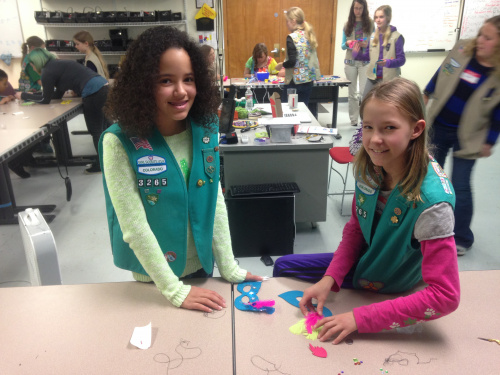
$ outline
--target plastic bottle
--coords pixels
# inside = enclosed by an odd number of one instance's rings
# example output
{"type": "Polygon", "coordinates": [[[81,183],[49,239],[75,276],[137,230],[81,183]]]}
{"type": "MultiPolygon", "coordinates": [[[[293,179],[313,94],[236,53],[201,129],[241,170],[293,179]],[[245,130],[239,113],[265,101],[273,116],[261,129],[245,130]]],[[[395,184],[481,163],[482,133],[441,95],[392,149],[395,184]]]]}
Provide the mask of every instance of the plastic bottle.
{"type": "Polygon", "coordinates": [[[251,110],[253,107],[253,94],[250,88],[250,86],[248,86],[246,91],[245,94],[246,103],[245,107],[247,110],[251,110]]]}

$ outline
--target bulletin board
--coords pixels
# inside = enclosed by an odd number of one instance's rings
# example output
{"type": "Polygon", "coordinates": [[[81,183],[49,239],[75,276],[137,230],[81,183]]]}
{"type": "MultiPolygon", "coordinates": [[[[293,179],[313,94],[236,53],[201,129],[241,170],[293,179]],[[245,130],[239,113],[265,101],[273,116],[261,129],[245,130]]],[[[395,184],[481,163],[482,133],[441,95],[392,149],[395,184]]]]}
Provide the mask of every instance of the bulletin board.
{"type": "Polygon", "coordinates": [[[23,38],[18,9],[17,0],[0,0],[0,54],[8,55],[12,55],[12,57],[22,57],[21,47],[23,42],[23,38]]]}
{"type": "MultiPolygon", "coordinates": [[[[369,13],[370,17],[373,18],[376,9],[382,5],[390,5],[392,9],[392,16],[391,25],[395,26],[405,39],[404,52],[424,52],[436,50],[451,50],[457,40],[461,0],[426,0],[412,1],[390,0],[367,0],[369,13]]],[[[469,2],[476,2],[479,0],[469,0],[469,2]]]]}
{"type": "Polygon", "coordinates": [[[460,38],[465,39],[474,38],[477,34],[483,22],[487,19],[500,14],[500,0],[465,0],[464,4],[461,28],[460,33],[460,38]]]}

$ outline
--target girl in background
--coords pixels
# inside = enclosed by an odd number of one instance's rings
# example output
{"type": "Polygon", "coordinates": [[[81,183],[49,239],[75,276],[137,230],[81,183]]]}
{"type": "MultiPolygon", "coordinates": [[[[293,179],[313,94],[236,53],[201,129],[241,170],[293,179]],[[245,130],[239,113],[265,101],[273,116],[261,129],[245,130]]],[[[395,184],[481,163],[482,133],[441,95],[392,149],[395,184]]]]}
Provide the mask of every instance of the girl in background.
{"type": "Polygon", "coordinates": [[[220,76],[216,69],[215,58],[216,60],[215,52],[214,48],[207,44],[203,44],[200,48],[208,64],[209,72],[214,75],[214,79],[218,81],[220,80],[220,76]]]}
{"type": "Polygon", "coordinates": [[[362,50],[359,44],[353,48],[353,55],[355,59],[370,60],[366,71],[367,79],[363,93],[363,97],[370,91],[373,86],[380,82],[385,82],[401,75],[401,71],[400,67],[404,65],[406,61],[404,50],[404,38],[397,30],[395,26],[390,25],[392,17],[392,8],[388,5],[382,5],[374,12],[374,20],[376,25],[376,29],[372,35],[369,44],[369,49],[362,50]]]}
{"type": "Polygon", "coordinates": [[[27,55],[35,48],[45,48],[45,42],[40,38],[36,36],[30,36],[22,46],[22,52],[23,54],[21,62],[21,74],[19,80],[19,91],[24,92],[35,92],[41,90],[41,78],[39,73],[34,70],[32,66],[28,63],[28,59],[27,55]]]}
{"type": "MultiPolygon", "coordinates": [[[[61,99],[65,92],[69,90],[75,91],[76,96],[82,96],[83,112],[87,128],[93,139],[94,146],[97,153],[99,139],[104,129],[108,128],[108,123],[102,110],[106,101],[108,90],[108,83],[106,79],[75,61],[71,60],[60,60],[54,55],[42,48],[35,48],[28,56],[28,63],[32,65],[35,71],[41,73],[43,92],[35,94],[25,93],[16,93],[16,97],[20,99],[37,102],[41,104],[49,104],[52,99],[61,99]]],[[[101,171],[99,163],[97,160],[83,173],[87,174],[100,173],[101,171]]]]}
{"type": "Polygon", "coordinates": [[[368,41],[373,31],[373,20],[369,17],[366,0],[354,0],[351,6],[347,23],[345,25],[343,30],[342,49],[346,50],[345,61],[345,71],[346,77],[351,83],[348,88],[349,95],[348,97],[350,122],[353,127],[358,125],[359,112],[358,77],[359,77],[359,93],[363,93],[366,82],[366,66],[369,62],[369,58],[365,56],[365,60],[359,60],[360,57],[354,58],[351,51],[355,48],[361,51],[361,57],[368,46],[368,41]]]}
{"type": "Polygon", "coordinates": [[[268,56],[268,49],[264,43],[259,43],[254,46],[252,55],[247,61],[245,65],[244,74],[244,78],[250,78],[258,72],[269,72],[270,75],[278,75],[278,70],[276,69],[277,63],[274,58],[268,56]]]}
{"type": "Polygon", "coordinates": [[[431,143],[435,146],[435,156],[438,163],[443,167],[450,147],[453,151],[452,182],[457,195],[454,232],[458,255],[464,255],[474,242],[474,235],[470,227],[473,213],[473,204],[471,184],[471,174],[477,158],[489,157],[498,138],[500,130],[500,16],[495,16],[485,21],[476,38],[469,40],[460,40],[446,58],[425,89],[424,98],[426,102],[431,98],[428,109],[428,120],[432,125],[431,143]]]}
{"type": "Polygon", "coordinates": [[[411,290],[421,279],[428,285],[423,289],[403,297],[356,308],[352,311],[321,319],[314,328],[323,327],[318,336],[321,342],[335,336],[332,344],[337,344],[352,332],[372,333],[404,327],[439,318],[452,312],[458,307],[460,292],[457,258],[453,234],[455,197],[452,185],[437,162],[428,155],[424,104],[418,85],[401,77],[374,86],[363,100],[360,110],[363,121],[363,147],[357,153],[354,170],[356,179],[351,218],[344,228],[342,240],[335,253],[291,255],[278,258],[274,268],[274,276],[298,276],[317,283],[306,289],[299,305],[304,315],[313,310],[312,298],[318,299],[317,312],[322,315],[324,304],[330,291],[339,292],[341,287],[356,288],[378,293],[401,293],[411,290]],[[323,277],[319,272],[325,270],[323,277]]]}
{"type": "Polygon", "coordinates": [[[108,220],[115,265],[131,271],[138,282],[154,282],[159,290],[174,306],[208,312],[226,307],[226,301],[216,292],[199,287],[183,284],[182,279],[211,277],[215,259],[222,277],[231,282],[258,281],[263,279],[240,268],[234,259],[224,198],[219,182],[218,120],[216,115],[220,100],[201,49],[186,33],[172,27],[160,26],[146,30],[130,46],[121,70],[110,93],[107,109],[108,116],[118,121],[103,134],[100,143],[100,152],[108,220]]]}
{"type": "Polygon", "coordinates": [[[92,36],[89,32],[85,31],[80,31],[74,35],[73,39],[76,47],[80,53],[85,53],[85,61],[84,65],[90,69],[97,73],[103,77],[107,80],[109,80],[109,73],[107,67],[107,65],[102,56],[99,49],[94,45],[94,40],[92,36]]]}
{"type": "MultiPolygon", "coordinates": [[[[285,66],[285,83],[284,98],[283,102],[287,102],[287,88],[295,88],[298,95],[299,102],[304,102],[307,106],[314,81],[320,78],[319,64],[316,51],[318,44],[315,34],[312,27],[305,19],[305,15],[301,8],[293,7],[286,11],[286,21],[287,27],[291,33],[287,37],[286,59],[283,63],[279,63],[276,68],[278,70],[285,66]]],[[[312,111],[316,118],[318,114],[312,111]]]]}

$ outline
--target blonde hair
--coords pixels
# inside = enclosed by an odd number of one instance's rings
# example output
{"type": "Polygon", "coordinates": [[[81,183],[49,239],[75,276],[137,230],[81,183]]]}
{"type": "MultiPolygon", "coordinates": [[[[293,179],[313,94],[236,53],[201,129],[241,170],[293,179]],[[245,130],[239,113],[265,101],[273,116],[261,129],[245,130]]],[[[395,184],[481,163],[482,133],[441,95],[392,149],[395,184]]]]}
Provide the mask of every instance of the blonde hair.
{"type": "MultiPolygon", "coordinates": [[[[477,36],[468,43],[464,49],[465,54],[469,56],[474,56],[477,46],[477,40],[481,32],[482,28],[485,24],[489,24],[495,27],[498,35],[500,38],[500,15],[498,15],[485,20],[482,26],[479,30],[477,36]]],[[[494,69],[492,74],[498,78],[500,78],[500,42],[495,48],[494,54],[490,60],[492,62],[494,69]]]]}
{"type": "Polygon", "coordinates": [[[84,43],[87,42],[89,47],[91,50],[97,57],[102,67],[106,79],[110,79],[109,74],[105,60],[103,58],[101,53],[99,49],[95,46],[93,37],[92,36],[89,32],[85,31],[80,31],[73,36],[73,39],[79,41],[80,43],[84,43]]]}
{"type": "Polygon", "coordinates": [[[28,38],[27,38],[25,43],[23,43],[21,49],[22,49],[22,53],[21,66],[23,63],[25,58],[30,52],[30,48],[33,47],[38,48],[42,48],[45,44],[44,40],[43,40],[37,36],[32,36],[28,38]]]}
{"type": "Polygon", "coordinates": [[[295,20],[297,25],[295,29],[303,30],[310,45],[314,50],[317,49],[318,44],[317,39],[312,26],[305,20],[305,15],[302,9],[298,7],[292,7],[286,11],[286,15],[287,19],[291,20],[295,20]]]}
{"type": "MultiPolygon", "coordinates": [[[[368,102],[375,99],[391,105],[395,106],[402,115],[408,118],[411,123],[416,123],[417,121],[425,119],[425,108],[420,90],[415,82],[399,77],[386,82],[381,83],[377,85],[365,96],[360,107],[360,114],[362,119],[364,110],[368,102]]],[[[400,193],[410,201],[416,202],[422,201],[421,194],[421,186],[426,175],[429,161],[428,140],[428,128],[426,126],[423,132],[416,138],[410,141],[407,149],[405,165],[402,179],[399,183],[399,187],[400,193]]],[[[384,173],[383,169],[374,165],[364,147],[361,147],[356,156],[354,163],[354,170],[355,176],[359,176],[365,183],[375,188],[373,181],[378,183],[376,177],[384,173]]]]}
{"type": "MultiPolygon", "coordinates": [[[[387,27],[384,33],[382,46],[386,46],[387,43],[392,32],[391,29],[390,24],[392,17],[392,8],[388,5],[383,5],[379,7],[375,11],[374,15],[374,19],[377,12],[378,11],[382,11],[386,17],[387,23],[387,27]]],[[[379,43],[379,33],[375,29],[375,34],[372,42],[372,46],[376,47],[379,43]]]]}

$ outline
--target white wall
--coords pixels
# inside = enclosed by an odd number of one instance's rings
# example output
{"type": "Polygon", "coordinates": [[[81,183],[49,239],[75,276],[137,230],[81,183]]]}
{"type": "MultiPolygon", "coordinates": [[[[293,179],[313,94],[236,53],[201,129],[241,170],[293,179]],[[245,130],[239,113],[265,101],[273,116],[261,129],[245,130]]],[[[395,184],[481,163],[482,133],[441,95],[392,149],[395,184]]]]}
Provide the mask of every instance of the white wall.
{"type": "MultiPolygon", "coordinates": [[[[406,63],[402,68],[402,76],[415,81],[423,89],[434,73],[447,53],[412,53],[406,55],[407,59],[406,63]]],[[[337,13],[334,66],[334,71],[329,73],[336,75],[344,76],[344,61],[345,51],[341,50],[342,30],[347,18],[352,0],[337,0],[338,6],[337,13]]],[[[40,9],[40,0],[18,0],[20,5],[21,22],[24,39],[35,34],[45,39],[45,31],[44,27],[36,24],[34,17],[34,11],[40,9]]],[[[138,3],[139,9],[178,9],[174,7],[182,6],[182,0],[158,1],[149,0],[138,3]]],[[[195,4],[195,0],[186,0],[189,33],[197,39],[195,16],[198,10],[195,4]]],[[[14,59],[9,67],[0,60],[0,68],[6,71],[9,76],[9,80],[16,86],[20,71],[20,59],[14,59]]],[[[82,11],[81,2],[76,0],[64,1],[47,0],[43,3],[50,5],[52,9],[65,8],[72,6],[77,11],[82,11]],[[57,4],[65,4],[58,8],[57,4]]],[[[104,10],[122,9],[115,4],[124,2],[111,1],[95,1],[104,10]]],[[[347,97],[347,87],[340,90],[340,97],[347,97]]],[[[73,27],[70,31],[71,37],[77,29],[73,27]]],[[[127,10],[136,10],[132,6],[127,10]]],[[[89,1],[84,4],[93,3],[89,1]]]]}
{"type": "MultiPolygon", "coordinates": [[[[406,54],[406,64],[401,68],[403,77],[415,81],[419,86],[423,90],[447,54],[444,52],[434,52],[432,53],[410,53],[406,54]]],[[[348,16],[352,0],[337,0],[338,5],[337,12],[336,32],[335,43],[334,75],[345,76],[344,69],[344,63],[345,51],[341,50],[342,34],[342,30],[348,16]]],[[[342,88],[339,93],[339,97],[348,97],[347,88],[342,88]]],[[[373,14],[373,10],[369,10],[369,14],[373,14]]],[[[399,25],[393,25],[397,27],[399,25]]]]}

